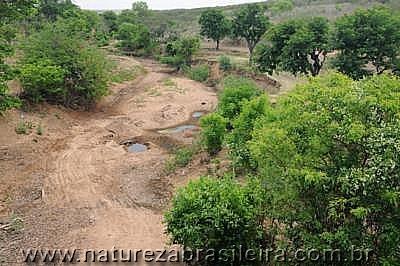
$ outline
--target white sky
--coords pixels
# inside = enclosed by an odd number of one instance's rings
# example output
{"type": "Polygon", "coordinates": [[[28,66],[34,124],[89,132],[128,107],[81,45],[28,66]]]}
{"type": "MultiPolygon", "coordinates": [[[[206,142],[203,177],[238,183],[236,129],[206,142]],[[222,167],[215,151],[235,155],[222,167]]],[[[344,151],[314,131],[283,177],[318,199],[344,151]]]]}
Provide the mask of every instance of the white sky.
{"type": "MultiPolygon", "coordinates": [[[[150,9],[157,10],[184,8],[212,7],[219,6],[231,5],[244,3],[248,3],[259,2],[263,0],[145,0],[146,1],[150,9]]],[[[74,3],[78,5],[83,9],[106,10],[110,9],[111,10],[130,9],[132,5],[135,0],[73,0],[74,3]]]]}

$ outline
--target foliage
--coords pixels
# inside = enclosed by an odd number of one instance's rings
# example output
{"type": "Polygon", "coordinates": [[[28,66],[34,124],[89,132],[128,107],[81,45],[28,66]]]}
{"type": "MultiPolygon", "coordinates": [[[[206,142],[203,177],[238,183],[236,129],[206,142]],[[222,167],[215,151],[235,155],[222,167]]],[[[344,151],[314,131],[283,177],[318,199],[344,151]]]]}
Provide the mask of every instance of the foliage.
{"type": "Polygon", "coordinates": [[[151,35],[149,29],[145,26],[141,24],[136,24],[124,23],[119,27],[117,39],[121,40],[119,46],[125,51],[135,52],[139,55],[143,55],[150,54],[153,46],[151,35]]]}
{"type": "MultiPolygon", "coordinates": [[[[209,250],[211,249],[215,251],[216,257],[212,265],[232,265],[231,261],[239,258],[239,247],[245,250],[259,247],[262,236],[262,228],[259,218],[259,210],[257,202],[254,198],[254,194],[248,193],[249,189],[243,186],[229,178],[217,179],[207,177],[203,177],[196,181],[192,181],[184,188],[179,190],[175,196],[172,203],[172,208],[165,214],[166,230],[171,237],[173,243],[182,245],[193,250],[198,249],[209,250]],[[233,249],[237,251],[236,256],[231,254],[220,254],[221,249],[233,249]],[[225,261],[223,257],[228,258],[229,262],[225,261]],[[217,257],[219,253],[221,257],[217,257]]],[[[204,254],[200,254],[199,260],[204,259],[204,254]]]]}
{"type": "Polygon", "coordinates": [[[118,30],[118,25],[117,23],[118,19],[118,15],[113,11],[106,11],[100,14],[110,34],[116,33],[118,30]]]}
{"type": "Polygon", "coordinates": [[[250,100],[255,97],[261,94],[261,91],[253,81],[245,78],[239,78],[234,76],[230,76],[224,79],[223,84],[224,88],[222,92],[219,96],[219,101],[218,112],[225,118],[229,121],[233,121],[241,112],[242,106],[243,101],[250,100]]]}
{"type": "Polygon", "coordinates": [[[399,102],[400,80],[390,76],[382,75],[356,82],[340,74],[331,74],[310,81],[306,84],[298,86],[296,90],[280,101],[275,109],[260,122],[256,126],[250,146],[251,154],[258,164],[260,175],[269,196],[265,203],[267,216],[278,223],[284,246],[291,248],[305,248],[350,250],[352,245],[374,251],[374,260],[371,264],[396,265],[400,263],[396,250],[400,239],[400,210],[398,206],[400,195],[400,160],[398,155],[400,151],[400,107],[399,102]]]}
{"type": "Polygon", "coordinates": [[[83,107],[88,108],[93,105],[96,100],[107,94],[108,72],[109,66],[103,53],[96,48],[79,39],[80,36],[68,35],[69,31],[59,24],[54,24],[46,27],[41,31],[33,34],[25,41],[22,47],[24,54],[19,63],[21,68],[21,72],[20,79],[23,84],[24,94],[31,100],[45,100],[51,103],[63,104],[68,107],[83,107]]]}
{"type": "Polygon", "coordinates": [[[262,118],[269,113],[271,108],[269,105],[267,97],[263,95],[249,101],[245,99],[242,103],[241,111],[238,117],[234,120],[232,124],[233,128],[231,133],[227,137],[227,142],[229,149],[230,155],[232,159],[234,167],[243,170],[251,171],[256,169],[255,163],[250,154],[248,142],[252,139],[252,132],[257,121],[262,118]]]}
{"type": "Polygon", "coordinates": [[[67,0],[40,0],[38,9],[39,15],[50,21],[56,21],[58,17],[62,17],[67,13],[72,10],[78,10],[78,7],[71,2],[73,1],[67,0]]]}
{"type": "Polygon", "coordinates": [[[289,11],[293,10],[294,6],[293,0],[276,0],[268,2],[268,10],[275,14],[289,11]]]}
{"type": "Polygon", "coordinates": [[[226,120],[220,115],[216,113],[213,113],[208,115],[201,118],[200,123],[202,130],[201,134],[202,142],[205,147],[207,151],[210,155],[216,155],[222,148],[223,143],[226,130],[226,120]]]}
{"type": "Polygon", "coordinates": [[[210,73],[210,68],[208,65],[204,64],[202,65],[196,66],[191,68],[187,68],[186,71],[187,75],[191,78],[190,79],[200,82],[205,82],[208,80],[210,73]]]}
{"type": "Polygon", "coordinates": [[[257,4],[249,4],[242,8],[235,15],[233,21],[233,32],[236,37],[244,38],[247,42],[251,57],[254,49],[264,34],[267,30],[270,24],[269,20],[264,14],[265,9],[263,5],[257,4]]]}
{"type": "Polygon", "coordinates": [[[175,66],[179,69],[178,70],[184,66],[190,66],[192,62],[193,55],[197,53],[200,48],[200,40],[195,37],[183,37],[181,38],[167,43],[165,50],[166,56],[161,58],[161,62],[175,66]]]}
{"type": "Polygon", "coordinates": [[[339,19],[336,23],[336,27],[334,37],[335,48],[340,51],[336,59],[336,65],[340,71],[354,78],[358,79],[373,73],[381,74],[386,70],[390,70],[394,68],[396,59],[399,55],[400,39],[400,16],[388,9],[380,6],[365,10],[362,9],[357,11],[352,15],[347,15],[339,19]],[[374,70],[368,68],[368,64],[372,64],[374,70]]]}
{"type": "Polygon", "coordinates": [[[229,56],[223,55],[219,57],[218,60],[220,67],[221,70],[225,71],[229,71],[233,68],[233,64],[231,58],[229,56]]]}
{"type": "Polygon", "coordinates": [[[281,69],[295,74],[300,73],[307,74],[311,73],[314,77],[319,74],[326,60],[327,54],[330,50],[329,43],[329,23],[327,19],[320,17],[315,17],[305,20],[291,20],[277,25],[271,29],[267,36],[267,43],[262,44],[257,47],[255,59],[257,66],[260,70],[272,74],[273,70],[281,69]]]}
{"type": "Polygon", "coordinates": [[[200,32],[202,36],[213,39],[216,43],[216,49],[219,50],[220,45],[220,41],[226,37],[229,33],[231,29],[229,20],[225,17],[222,11],[215,9],[211,9],[203,12],[199,20],[199,24],[201,25],[201,30],[200,32]]]}
{"type": "Polygon", "coordinates": [[[20,106],[20,100],[9,94],[8,90],[7,81],[11,80],[14,76],[14,71],[12,67],[6,63],[6,58],[12,56],[14,52],[12,45],[12,42],[16,35],[15,23],[31,15],[35,10],[36,1],[16,0],[18,1],[0,1],[0,18],[1,16],[0,25],[0,115],[2,115],[6,110],[20,106]]]}
{"type": "Polygon", "coordinates": [[[21,84],[24,89],[24,93],[27,98],[34,103],[38,103],[46,99],[54,99],[55,102],[63,100],[65,96],[64,94],[65,92],[62,88],[64,84],[65,73],[61,67],[59,66],[52,65],[52,62],[48,60],[39,60],[34,63],[25,64],[21,67],[19,77],[21,84]]]}
{"type": "Polygon", "coordinates": [[[21,120],[23,121],[18,122],[17,126],[15,128],[15,132],[20,135],[24,134],[28,134],[33,128],[34,127],[32,122],[28,121],[21,120]]]}

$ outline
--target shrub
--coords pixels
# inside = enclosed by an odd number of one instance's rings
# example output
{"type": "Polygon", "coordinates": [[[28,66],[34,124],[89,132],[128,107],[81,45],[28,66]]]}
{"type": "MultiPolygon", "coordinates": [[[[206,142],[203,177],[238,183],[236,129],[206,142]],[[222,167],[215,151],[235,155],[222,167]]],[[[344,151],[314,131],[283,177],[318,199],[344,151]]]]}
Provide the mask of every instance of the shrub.
{"type": "Polygon", "coordinates": [[[182,149],[178,149],[175,154],[175,159],[176,165],[180,167],[184,167],[188,165],[192,159],[192,158],[194,154],[194,150],[193,150],[189,148],[180,148],[182,149]]]}
{"type": "MultiPolygon", "coordinates": [[[[394,77],[383,75],[356,82],[341,74],[330,74],[300,86],[293,92],[279,102],[271,115],[267,115],[257,126],[250,147],[252,157],[258,162],[260,176],[270,197],[265,204],[268,208],[269,219],[274,219],[280,226],[284,246],[294,249],[312,247],[318,250],[325,248],[331,250],[350,250],[353,245],[360,248],[374,250],[374,256],[370,264],[398,265],[400,261],[396,249],[400,240],[400,210],[398,206],[400,191],[400,108],[400,80],[394,77]]],[[[342,257],[342,261],[349,261],[349,257],[342,257]]]]}
{"type": "Polygon", "coordinates": [[[189,68],[187,68],[186,71],[185,71],[190,78],[191,79],[200,82],[204,82],[208,80],[210,73],[210,67],[207,65],[200,65],[195,67],[189,68]]]}
{"type": "Polygon", "coordinates": [[[1,84],[1,80],[0,83],[0,115],[2,115],[5,111],[9,109],[18,107],[20,106],[20,102],[18,98],[15,97],[8,94],[7,88],[5,84],[1,84]]]}
{"type": "Polygon", "coordinates": [[[223,55],[219,57],[218,60],[220,66],[219,66],[221,70],[226,71],[230,71],[233,67],[231,60],[231,58],[225,55],[223,55]]]}
{"type": "Polygon", "coordinates": [[[223,84],[224,88],[222,92],[219,97],[219,101],[218,112],[225,118],[231,121],[240,114],[241,110],[242,102],[245,100],[249,100],[261,94],[260,90],[254,82],[248,79],[243,78],[239,78],[231,76],[224,79],[223,84]]]}
{"type": "Polygon", "coordinates": [[[172,41],[168,43],[165,48],[165,56],[161,57],[161,62],[175,66],[178,70],[185,66],[191,66],[192,60],[193,55],[200,49],[200,40],[195,37],[183,37],[183,38],[172,41]]]}
{"type": "Polygon", "coordinates": [[[125,51],[135,52],[138,55],[147,55],[151,54],[153,43],[149,29],[145,25],[139,24],[123,23],[119,28],[118,34],[117,36],[119,40],[121,40],[119,46],[125,51]]]}
{"type": "Polygon", "coordinates": [[[51,61],[39,61],[34,64],[29,64],[23,65],[20,71],[20,76],[19,76],[21,84],[24,89],[24,93],[27,98],[33,102],[37,103],[46,99],[50,99],[56,102],[65,100],[64,90],[62,89],[64,81],[65,75],[64,71],[62,70],[60,66],[55,66],[51,65],[51,61]]]}
{"type": "Polygon", "coordinates": [[[218,153],[222,148],[224,137],[226,130],[226,120],[219,114],[214,113],[203,117],[200,119],[200,123],[202,130],[201,137],[202,135],[202,142],[206,149],[210,155],[214,155],[218,153]]]}
{"type": "Polygon", "coordinates": [[[96,100],[107,94],[108,76],[109,65],[104,54],[98,49],[79,39],[78,36],[70,35],[68,31],[64,29],[62,25],[54,24],[56,25],[46,27],[41,31],[33,34],[30,38],[26,40],[22,47],[25,56],[19,62],[21,70],[20,79],[23,85],[23,90],[28,99],[35,101],[41,100],[45,100],[51,103],[62,104],[68,107],[83,107],[88,108],[94,104],[96,100]]]}
{"type": "MultiPolygon", "coordinates": [[[[200,249],[207,250],[211,249],[215,251],[216,257],[212,265],[231,265],[233,259],[237,260],[242,254],[237,253],[236,255],[228,254],[223,255],[219,252],[223,249],[233,249],[238,252],[241,247],[244,250],[253,248],[258,249],[262,238],[262,228],[259,217],[259,208],[255,199],[256,194],[248,193],[247,189],[240,186],[240,184],[228,178],[216,179],[203,177],[199,180],[190,182],[186,187],[179,190],[175,196],[172,203],[172,208],[165,214],[166,230],[171,237],[173,243],[182,245],[193,250],[200,249]],[[229,261],[222,261],[225,255],[229,257],[229,261]]],[[[200,254],[199,260],[204,259],[204,254],[200,254]]]]}
{"type": "Polygon", "coordinates": [[[253,99],[249,101],[244,101],[242,105],[242,110],[239,116],[234,120],[232,124],[233,128],[231,133],[227,136],[227,142],[229,149],[230,155],[233,161],[233,165],[241,170],[255,170],[257,166],[255,162],[251,157],[250,152],[248,147],[248,143],[252,138],[252,134],[255,124],[266,115],[271,112],[271,108],[269,105],[267,97],[264,95],[253,99]]]}

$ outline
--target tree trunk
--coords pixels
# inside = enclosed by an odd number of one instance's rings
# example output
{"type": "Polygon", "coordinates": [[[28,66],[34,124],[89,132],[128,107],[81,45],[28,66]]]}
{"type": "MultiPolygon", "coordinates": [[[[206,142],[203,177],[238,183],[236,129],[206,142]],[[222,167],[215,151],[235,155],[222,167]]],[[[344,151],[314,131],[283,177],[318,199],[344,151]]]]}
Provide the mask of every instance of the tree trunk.
{"type": "Polygon", "coordinates": [[[220,40],[217,40],[216,43],[216,50],[219,50],[220,46],[220,40]]]}

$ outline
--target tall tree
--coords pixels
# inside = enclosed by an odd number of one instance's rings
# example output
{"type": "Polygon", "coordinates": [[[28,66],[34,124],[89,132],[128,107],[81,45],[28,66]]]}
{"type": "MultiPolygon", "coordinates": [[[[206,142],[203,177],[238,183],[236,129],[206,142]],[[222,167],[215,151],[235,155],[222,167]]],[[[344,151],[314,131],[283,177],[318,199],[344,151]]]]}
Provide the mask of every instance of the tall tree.
{"type": "Polygon", "coordinates": [[[358,10],[352,15],[346,15],[337,21],[334,37],[335,48],[340,51],[335,63],[340,71],[355,78],[361,78],[366,75],[374,74],[381,74],[387,70],[394,70],[397,58],[400,54],[400,17],[389,9],[380,6],[367,10],[358,10]],[[373,69],[367,66],[370,64],[373,66],[373,69]]]}
{"type": "Polygon", "coordinates": [[[216,49],[219,50],[220,45],[220,41],[228,35],[230,31],[230,24],[228,19],[224,15],[221,10],[212,9],[203,12],[199,20],[199,24],[201,25],[201,35],[205,37],[213,39],[216,43],[216,49]]]}
{"type": "Polygon", "coordinates": [[[262,71],[271,73],[278,68],[295,74],[299,73],[308,74],[315,76],[319,74],[325,62],[328,53],[330,49],[329,42],[329,23],[327,19],[320,17],[316,17],[305,20],[293,20],[279,24],[269,31],[267,35],[266,42],[258,47],[255,60],[259,69],[262,71]]]}
{"type": "Polygon", "coordinates": [[[250,53],[251,59],[253,54],[254,49],[264,34],[267,30],[270,24],[269,19],[264,15],[265,9],[264,5],[258,4],[250,4],[240,9],[235,15],[233,21],[233,32],[236,37],[244,38],[247,42],[250,53]]]}

